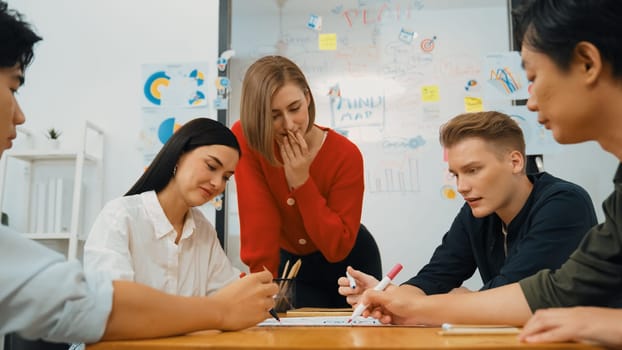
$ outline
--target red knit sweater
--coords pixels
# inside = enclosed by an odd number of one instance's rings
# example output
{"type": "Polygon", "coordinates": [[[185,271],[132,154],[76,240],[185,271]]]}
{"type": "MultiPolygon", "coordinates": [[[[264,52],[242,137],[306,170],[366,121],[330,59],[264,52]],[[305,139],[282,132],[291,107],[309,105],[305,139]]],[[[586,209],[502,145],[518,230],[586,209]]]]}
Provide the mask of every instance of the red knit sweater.
{"type": "Polygon", "coordinates": [[[303,185],[292,191],[288,187],[283,168],[270,165],[259,153],[250,149],[243,134],[239,120],[231,127],[240,144],[242,155],[235,172],[241,233],[241,260],[250,267],[251,272],[262,271],[265,265],[276,277],[279,264],[279,249],[282,248],[294,254],[305,255],[319,250],[328,261],[335,262],[343,260],[349,253],[354,245],[360,224],[364,187],[363,158],[358,148],[345,137],[327,128],[321,128],[327,132],[326,139],[310,167],[310,177],[303,185]]]}

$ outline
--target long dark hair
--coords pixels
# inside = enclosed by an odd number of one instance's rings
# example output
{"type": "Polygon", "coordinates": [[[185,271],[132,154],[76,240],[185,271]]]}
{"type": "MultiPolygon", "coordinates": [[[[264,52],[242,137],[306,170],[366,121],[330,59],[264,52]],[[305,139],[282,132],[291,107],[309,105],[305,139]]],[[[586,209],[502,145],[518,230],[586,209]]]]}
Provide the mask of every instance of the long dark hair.
{"type": "Polygon", "coordinates": [[[230,129],[219,122],[208,118],[198,118],[190,121],[185,124],[172,135],[162,148],[144,173],[124,196],[126,196],[138,194],[153,190],[159,193],[169,183],[174,174],[174,170],[179,159],[183,154],[192,150],[198,147],[210,145],[223,145],[236,149],[241,156],[241,151],[237,139],[230,129]]]}

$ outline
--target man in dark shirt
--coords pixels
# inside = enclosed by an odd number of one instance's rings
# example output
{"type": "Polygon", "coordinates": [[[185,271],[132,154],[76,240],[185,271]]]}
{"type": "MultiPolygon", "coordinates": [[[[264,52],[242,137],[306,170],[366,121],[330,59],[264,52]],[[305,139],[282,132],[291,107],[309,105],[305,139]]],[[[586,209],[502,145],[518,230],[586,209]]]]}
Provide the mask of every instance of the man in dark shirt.
{"type": "MultiPolygon", "coordinates": [[[[447,152],[449,169],[456,178],[457,188],[466,202],[427,265],[402,287],[416,294],[434,294],[470,291],[460,285],[478,269],[484,285],[481,289],[488,289],[515,282],[544,268],[558,268],[576,248],[587,230],[596,223],[596,217],[592,203],[586,191],[578,186],[544,173],[528,176],[525,172],[525,144],[520,126],[508,116],[498,112],[465,113],[453,118],[441,128],[440,139],[447,152]]],[[[357,295],[376,284],[376,280],[359,271],[349,268],[350,274],[360,282],[356,289],[349,288],[346,278],[339,281],[341,293],[348,296],[348,301],[354,304],[357,295]]]]}
{"type": "MultiPolygon", "coordinates": [[[[481,292],[458,295],[413,296],[394,286],[383,292],[367,291],[360,299],[382,322],[404,324],[453,322],[479,324],[506,324],[525,325],[519,339],[530,342],[553,341],[590,341],[618,347],[622,346],[622,309],[607,308],[602,306],[618,302],[622,286],[622,163],[614,178],[614,192],[604,202],[605,221],[590,230],[578,248],[558,270],[547,269],[513,284],[481,292]]],[[[622,162],[622,43],[618,36],[622,31],[622,2],[618,0],[538,0],[529,2],[515,17],[519,33],[518,38],[522,43],[522,59],[529,80],[533,82],[527,108],[538,112],[539,122],[552,131],[555,139],[561,143],[568,144],[594,140],[622,162]]]]}

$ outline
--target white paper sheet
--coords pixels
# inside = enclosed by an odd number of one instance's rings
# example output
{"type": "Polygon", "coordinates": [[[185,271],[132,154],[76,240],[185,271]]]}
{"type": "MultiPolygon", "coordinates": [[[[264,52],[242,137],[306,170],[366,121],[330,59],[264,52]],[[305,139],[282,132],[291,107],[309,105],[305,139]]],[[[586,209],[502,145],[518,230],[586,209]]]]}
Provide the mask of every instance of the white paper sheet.
{"type": "Polygon", "coordinates": [[[383,326],[377,319],[371,317],[367,318],[360,317],[349,322],[350,316],[310,316],[308,317],[281,317],[280,322],[273,318],[269,318],[258,324],[258,326],[320,326],[324,327],[337,326],[383,326]]]}

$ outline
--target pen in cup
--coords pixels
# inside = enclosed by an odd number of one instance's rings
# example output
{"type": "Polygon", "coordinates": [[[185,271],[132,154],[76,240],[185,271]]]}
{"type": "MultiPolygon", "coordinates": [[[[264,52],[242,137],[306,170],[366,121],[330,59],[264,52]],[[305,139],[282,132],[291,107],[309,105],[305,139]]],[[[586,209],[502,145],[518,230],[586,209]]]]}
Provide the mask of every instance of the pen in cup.
{"type": "MultiPolygon", "coordinates": [[[[384,278],[372,289],[378,291],[383,291],[391,282],[400,271],[404,267],[399,263],[394,266],[384,278]]],[[[359,303],[353,312],[348,322],[349,323],[355,318],[360,316],[367,307],[365,304],[359,303]]]]}
{"type": "Polygon", "coordinates": [[[281,278],[277,278],[273,280],[278,286],[278,290],[277,294],[273,296],[275,300],[275,305],[269,312],[273,318],[280,322],[280,318],[278,317],[278,313],[287,311],[295,307],[295,279],[300,269],[302,262],[299,258],[291,267],[288,272],[289,260],[286,261],[281,278]]]}
{"type": "Polygon", "coordinates": [[[346,271],[346,276],[349,282],[350,287],[353,289],[357,288],[356,287],[356,282],[355,280],[347,270],[346,271]]]}

